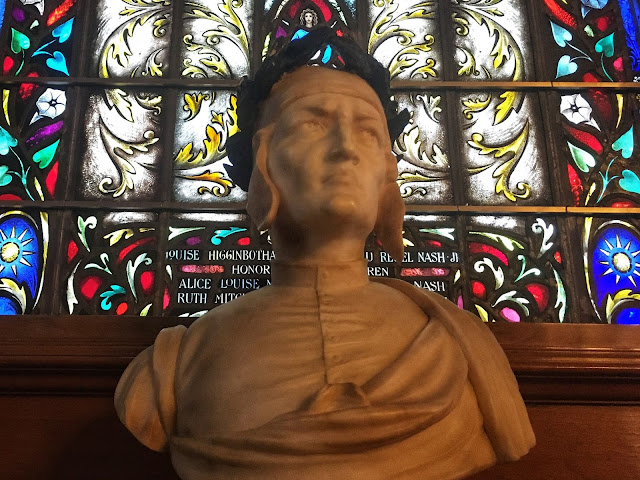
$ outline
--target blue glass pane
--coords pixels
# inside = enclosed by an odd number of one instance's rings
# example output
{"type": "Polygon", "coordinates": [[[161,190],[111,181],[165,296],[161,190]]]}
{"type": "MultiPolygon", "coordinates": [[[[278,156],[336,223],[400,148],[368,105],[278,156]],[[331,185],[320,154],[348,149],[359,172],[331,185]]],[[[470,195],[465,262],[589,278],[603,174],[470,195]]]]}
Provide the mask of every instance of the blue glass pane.
{"type": "Polygon", "coordinates": [[[617,316],[616,321],[617,324],[632,325],[640,325],[640,309],[632,308],[623,311],[617,316]]]}
{"type": "Polygon", "coordinates": [[[626,36],[626,42],[628,47],[633,71],[636,75],[640,75],[640,6],[636,0],[618,0],[619,5],[626,36]]]}
{"type": "Polygon", "coordinates": [[[608,295],[615,297],[616,292],[626,289],[633,291],[638,291],[638,281],[640,281],[640,240],[632,232],[625,228],[617,226],[611,226],[603,231],[597,240],[593,253],[593,276],[598,294],[596,299],[599,307],[608,295]]]}

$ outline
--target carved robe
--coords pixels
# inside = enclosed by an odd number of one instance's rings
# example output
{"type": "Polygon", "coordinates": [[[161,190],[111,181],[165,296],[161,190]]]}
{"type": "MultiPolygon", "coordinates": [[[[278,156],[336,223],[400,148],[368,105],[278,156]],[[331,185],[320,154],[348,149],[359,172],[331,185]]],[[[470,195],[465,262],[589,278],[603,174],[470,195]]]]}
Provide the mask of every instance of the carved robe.
{"type": "Polygon", "coordinates": [[[517,384],[502,350],[482,321],[440,297],[397,280],[368,281],[365,261],[336,265],[315,267],[273,263],[273,284],[215,309],[187,328],[181,326],[161,331],[153,345],[139,355],[126,370],[117,388],[115,403],[121,420],[142,443],[155,450],[170,449],[174,467],[183,480],[209,479],[242,480],[364,479],[368,480],[423,479],[443,480],[463,477],[499,461],[516,460],[536,443],[517,384]]]}

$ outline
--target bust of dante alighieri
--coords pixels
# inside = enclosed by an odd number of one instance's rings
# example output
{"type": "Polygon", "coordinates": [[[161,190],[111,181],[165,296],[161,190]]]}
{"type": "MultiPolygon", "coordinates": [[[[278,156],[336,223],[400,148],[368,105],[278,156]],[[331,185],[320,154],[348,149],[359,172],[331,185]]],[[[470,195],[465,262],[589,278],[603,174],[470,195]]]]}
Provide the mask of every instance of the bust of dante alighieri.
{"type": "MultiPolygon", "coordinates": [[[[380,99],[379,88],[354,73],[320,66],[302,66],[294,64],[263,93],[250,133],[254,164],[250,182],[247,210],[260,229],[270,229],[275,257],[272,267],[272,284],[210,311],[190,326],[165,329],[127,368],[116,390],[115,403],[120,419],[143,444],[157,451],[169,449],[176,472],[182,479],[357,480],[441,480],[461,478],[501,461],[516,460],[536,443],[518,387],[503,351],[481,320],[441,297],[398,280],[369,280],[363,255],[365,241],[372,230],[393,258],[402,258],[402,225],[404,208],[396,182],[397,168],[391,149],[388,97],[380,99]]],[[[342,46],[345,40],[325,35],[319,44],[311,33],[300,44],[313,53],[330,41],[342,46]]]]}

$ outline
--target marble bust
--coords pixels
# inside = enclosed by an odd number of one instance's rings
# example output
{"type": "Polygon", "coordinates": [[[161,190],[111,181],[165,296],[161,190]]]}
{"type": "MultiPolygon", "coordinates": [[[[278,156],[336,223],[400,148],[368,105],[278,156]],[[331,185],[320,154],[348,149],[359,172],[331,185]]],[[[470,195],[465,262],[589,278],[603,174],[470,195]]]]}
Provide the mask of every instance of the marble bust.
{"type": "Polygon", "coordinates": [[[163,330],[154,343],[130,364],[118,384],[114,401],[120,419],[141,443],[157,451],[169,450],[175,470],[183,480],[208,479],[272,480],[358,479],[375,480],[406,479],[459,479],[500,461],[516,460],[535,444],[526,410],[504,353],[482,321],[439,296],[395,280],[372,281],[367,275],[363,252],[365,239],[373,231],[393,258],[402,258],[401,230],[404,208],[395,180],[397,172],[383,107],[377,92],[358,75],[324,67],[301,66],[282,76],[261,103],[252,139],[254,163],[247,210],[260,229],[269,228],[276,258],[272,266],[272,284],[210,311],[188,328],[180,326],[163,330]]]}

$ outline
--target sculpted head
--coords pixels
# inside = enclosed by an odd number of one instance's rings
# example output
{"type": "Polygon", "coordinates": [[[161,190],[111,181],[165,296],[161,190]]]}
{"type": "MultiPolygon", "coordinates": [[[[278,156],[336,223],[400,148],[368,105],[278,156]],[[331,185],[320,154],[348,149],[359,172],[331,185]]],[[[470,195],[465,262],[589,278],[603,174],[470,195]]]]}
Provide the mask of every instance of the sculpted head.
{"type": "Polygon", "coordinates": [[[349,234],[364,240],[373,231],[386,250],[396,259],[401,259],[403,251],[402,232],[404,205],[396,182],[397,164],[392,152],[387,117],[379,95],[366,80],[353,73],[315,66],[300,66],[281,76],[260,105],[252,139],[253,169],[248,190],[247,210],[258,228],[281,232],[330,232],[334,229],[347,229],[349,234]]]}

